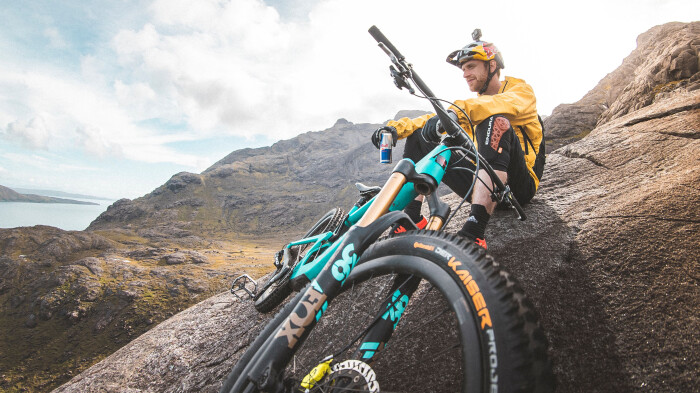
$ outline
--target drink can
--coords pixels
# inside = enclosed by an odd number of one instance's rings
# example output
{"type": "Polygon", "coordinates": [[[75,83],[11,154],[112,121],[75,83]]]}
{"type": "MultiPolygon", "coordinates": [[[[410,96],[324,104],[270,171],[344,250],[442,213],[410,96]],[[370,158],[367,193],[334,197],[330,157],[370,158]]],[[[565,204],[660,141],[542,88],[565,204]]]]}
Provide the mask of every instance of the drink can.
{"type": "Polygon", "coordinates": [[[379,135],[381,136],[380,141],[380,163],[384,164],[388,164],[392,163],[392,157],[393,137],[391,132],[383,132],[379,135]]]}

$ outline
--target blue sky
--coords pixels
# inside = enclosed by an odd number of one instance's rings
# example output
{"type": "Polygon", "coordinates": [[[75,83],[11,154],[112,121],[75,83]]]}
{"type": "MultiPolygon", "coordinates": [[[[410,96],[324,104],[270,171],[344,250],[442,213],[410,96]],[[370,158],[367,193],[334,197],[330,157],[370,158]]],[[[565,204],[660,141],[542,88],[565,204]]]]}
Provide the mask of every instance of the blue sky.
{"type": "Polygon", "coordinates": [[[384,122],[401,109],[428,109],[425,104],[395,89],[387,76],[388,61],[365,31],[375,23],[395,42],[437,94],[452,100],[471,96],[459,72],[444,62],[446,54],[469,43],[472,28],[481,27],[485,39],[496,43],[505,56],[506,74],[523,78],[535,88],[540,112],[548,115],[557,104],[577,101],[634,49],[636,36],[655,25],[671,21],[693,21],[700,17],[697,1],[638,1],[632,6],[623,1],[590,1],[585,3],[500,1],[480,2],[435,0],[429,7],[424,1],[338,0],[259,0],[47,1],[0,2],[0,56],[0,186],[49,189],[117,198],[143,196],[179,171],[200,172],[235,149],[268,145],[304,132],[329,128],[341,116],[353,122],[384,122]]]}

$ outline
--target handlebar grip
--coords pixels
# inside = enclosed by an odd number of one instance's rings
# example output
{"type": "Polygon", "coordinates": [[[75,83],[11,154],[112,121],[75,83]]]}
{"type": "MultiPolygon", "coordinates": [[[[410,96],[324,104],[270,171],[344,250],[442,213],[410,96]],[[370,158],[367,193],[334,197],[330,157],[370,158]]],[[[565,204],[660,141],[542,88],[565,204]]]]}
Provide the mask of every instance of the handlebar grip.
{"type": "Polygon", "coordinates": [[[376,26],[373,25],[368,31],[372,36],[378,43],[383,43],[396,57],[400,59],[404,59],[403,55],[399,51],[376,26]]]}

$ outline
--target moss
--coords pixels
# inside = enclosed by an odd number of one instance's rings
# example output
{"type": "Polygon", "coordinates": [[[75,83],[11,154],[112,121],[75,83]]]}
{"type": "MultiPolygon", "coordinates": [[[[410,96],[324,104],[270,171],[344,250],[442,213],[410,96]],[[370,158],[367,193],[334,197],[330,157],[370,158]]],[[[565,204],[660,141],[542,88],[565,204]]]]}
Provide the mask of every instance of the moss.
{"type": "Polygon", "coordinates": [[[682,79],[684,80],[679,80],[668,82],[667,83],[654,86],[653,90],[652,91],[652,100],[658,94],[665,92],[668,92],[674,90],[677,86],[688,79],[682,79]]]}

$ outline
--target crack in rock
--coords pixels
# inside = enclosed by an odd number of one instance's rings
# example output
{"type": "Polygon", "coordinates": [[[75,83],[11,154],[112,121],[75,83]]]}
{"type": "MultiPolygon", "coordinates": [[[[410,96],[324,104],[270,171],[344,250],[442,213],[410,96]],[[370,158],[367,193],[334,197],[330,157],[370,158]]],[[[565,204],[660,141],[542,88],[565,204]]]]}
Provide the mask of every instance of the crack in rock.
{"type": "MultiPolygon", "coordinates": [[[[629,126],[648,121],[662,118],[666,117],[682,112],[700,109],[700,102],[676,108],[646,116],[640,117],[627,122],[622,126],[629,126]]],[[[697,133],[690,135],[693,140],[699,138],[697,133]]],[[[675,136],[688,137],[688,135],[677,135],[675,136]]]]}
{"type": "Polygon", "coordinates": [[[558,153],[566,157],[570,158],[574,158],[584,159],[589,161],[595,165],[606,169],[608,170],[611,168],[609,168],[605,165],[594,158],[588,155],[578,153],[570,151],[571,150],[566,150],[561,153],[558,153]]]}

